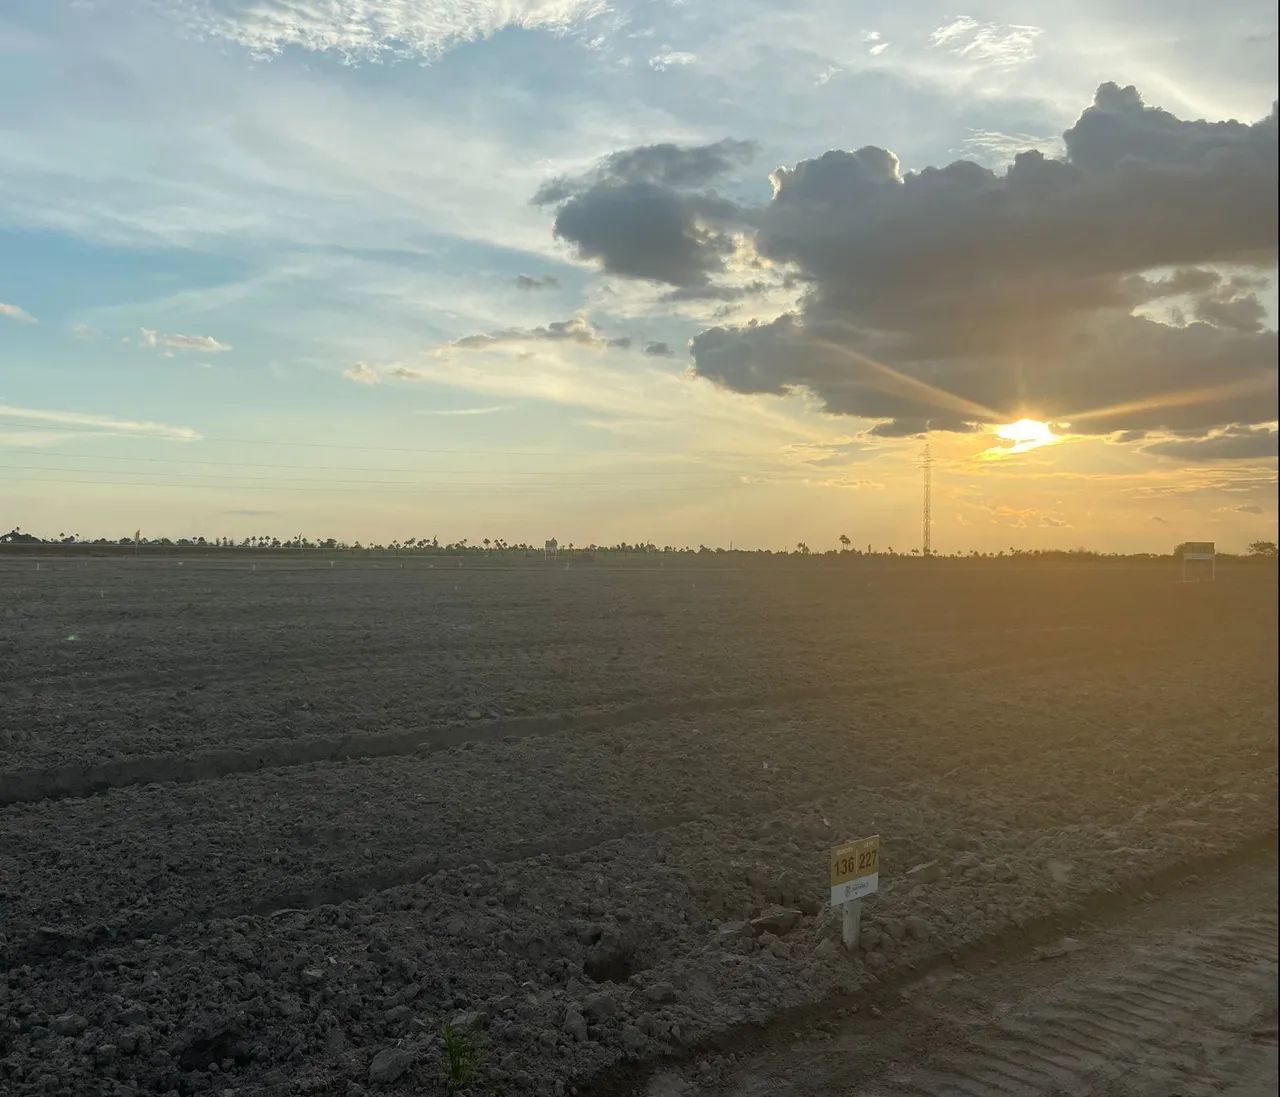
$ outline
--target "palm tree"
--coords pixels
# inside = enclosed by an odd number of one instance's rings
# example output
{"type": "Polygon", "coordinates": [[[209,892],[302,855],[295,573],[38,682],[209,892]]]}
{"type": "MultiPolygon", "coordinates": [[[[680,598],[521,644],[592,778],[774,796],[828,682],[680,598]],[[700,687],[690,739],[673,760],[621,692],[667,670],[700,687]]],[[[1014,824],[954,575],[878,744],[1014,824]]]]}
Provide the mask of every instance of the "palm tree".
{"type": "Polygon", "coordinates": [[[845,534],[840,534],[839,541],[844,551],[848,551],[851,544],[850,538],[845,534]]]}

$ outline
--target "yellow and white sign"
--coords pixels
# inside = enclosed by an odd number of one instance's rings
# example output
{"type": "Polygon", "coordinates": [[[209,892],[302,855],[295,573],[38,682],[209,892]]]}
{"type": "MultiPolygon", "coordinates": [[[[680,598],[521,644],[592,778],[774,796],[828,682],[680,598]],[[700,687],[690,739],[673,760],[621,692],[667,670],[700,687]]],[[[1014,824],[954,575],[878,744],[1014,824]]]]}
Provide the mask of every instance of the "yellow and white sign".
{"type": "Polygon", "coordinates": [[[831,850],[831,904],[837,906],[878,892],[878,880],[880,837],[876,835],[836,847],[831,850]]]}

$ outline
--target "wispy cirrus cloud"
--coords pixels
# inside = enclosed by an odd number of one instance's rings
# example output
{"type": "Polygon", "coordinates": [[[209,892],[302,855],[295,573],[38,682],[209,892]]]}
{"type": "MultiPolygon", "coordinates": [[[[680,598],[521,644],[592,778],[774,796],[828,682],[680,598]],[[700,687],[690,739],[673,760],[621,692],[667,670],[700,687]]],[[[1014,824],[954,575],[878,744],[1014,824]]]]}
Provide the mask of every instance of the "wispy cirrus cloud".
{"type": "Polygon", "coordinates": [[[699,58],[695,53],[684,51],[665,50],[649,58],[649,66],[656,71],[664,71],[673,67],[687,66],[695,64],[699,58]]]}
{"type": "Polygon", "coordinates": [[[1270,427],[1231,426],[1222,431],[1202,437],[1170,440],[1145,446],[1145,452],[1160,456],[1190,461],[1209,461],[1275,458],[1280,451],[1280,432],[1270,427]]]}
{"type": "Polygon", "coordinates": [[[965,59],[985,65],[1010,66],[1034,59],[1037,41],[1044,32],[1042,28],[1031,25],[1003,24],[991,22],[983,23],[967,15],[961,15],[934,30],[930,36],[933,47],[945,49],[965,59]]]}
{"type": "Polygon", "coordinates": [[[889,41],[885,40],[881,32],[876,30],[868,30],[863,33],[862,38],[863,42],[867,45],[867,52],[872,56],[878,56],[888,49],[891,44],[889,41]]]}
{"type": "Polygon", "coordinates": [[[29,408],[0,403],[0,420],[15,420],[20,424],[41,429],[46,427],[71,429],[74,433],[85,431],[108,434],[126,434],[181,441],[195,441],[202,436],[192,428],[177,426],[146,420],[127,419],[88,413],[61,410],[29,408]]]}
{"type": "Polygon", "coordinates": [[[993,168],[1011,164],[1019,153],[1033,150],[1038,151],[1049,157],[1061,157],[1066,149],[1060,136],[1040,136],[1022,133],[1009,133],[993,130],[973,130],[968,138],[950,151],[954,154],[993,168]]]}
{"type": "Polygon", "coordinates": [[[451,417],[480,416],[499,413],[510,410],[512,406],[507,404],[475,407],[435,409],[423,409],[419,414],[434,416],[451,417]]]}
{"type": "Polygon", "coordinates": [[[203,335],[189,335],[165,333],[143,327],[140,331],[140,341],[144,347],[173,351],[201,351],[207,353],[223,353],[231,351],[232,347],[211,336],[203,335]]]}
{"type": "Polygon", "coordinates": [[[23,323],[34,324],[38,323],[37,318],[22,308],[16,305],[0,301],[0,316],[23,323]]]}
{"type": "Polygon", "coordinates": [[[350,63],[394,59],[430,60],[461,44],[486,39],[510,27],[564,36],[582,30],[588,23],[610,11],[602,0],[470,0],[460,3],[425,3],[420,0],[192,0],[175,14],[200,34],[234,41],[259,57],[272,57],[290,48],[338,54],[350,63]]]}

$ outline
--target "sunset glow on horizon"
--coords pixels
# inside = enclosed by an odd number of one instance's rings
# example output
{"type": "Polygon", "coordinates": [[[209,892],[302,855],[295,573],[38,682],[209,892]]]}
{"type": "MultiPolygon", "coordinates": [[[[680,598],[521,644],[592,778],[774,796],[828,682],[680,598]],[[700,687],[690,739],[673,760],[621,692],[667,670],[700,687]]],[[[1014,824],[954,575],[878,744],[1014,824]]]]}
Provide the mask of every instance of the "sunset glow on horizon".
{"type": "Polygon", "coordinates": [[[1112,15],[1070,7],[959,16],[939,5],[801,3],[792,16],[761,0],[658,4],[572,0],[365,3],[360,0],[10,0],[0,18],[0,86],[10,107],[0,181],[0,511],[40,535],[296,536],[384,542],[407,537],[778,546],[918,543],[922,440],[935,455],[938,548],[1084,545],[1114,552],[1165,549],[1173,533],[1239,547],[1277,535],[1276,14],[1260,3],[1136,16],[1095,48],[1112,15]]]}

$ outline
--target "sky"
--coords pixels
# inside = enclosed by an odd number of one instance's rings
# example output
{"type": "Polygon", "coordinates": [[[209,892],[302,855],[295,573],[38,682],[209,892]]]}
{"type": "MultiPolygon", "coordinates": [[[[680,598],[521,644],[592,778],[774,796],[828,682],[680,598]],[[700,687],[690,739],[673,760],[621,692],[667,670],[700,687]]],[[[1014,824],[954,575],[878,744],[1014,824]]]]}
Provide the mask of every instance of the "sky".
{"type": "Polygon", "coordinates": [[[418,537],[765,547],[921,546],[922,452],[932,453],[935,551],[1088,547],[1108,551],[1165,551],[1181,540],[1216,540],[1228,552],[1277,535],[1276,16],[1274,3],[893,4],[834,0],[87,0],[7,0],[0,15],[0,524],[41,534],[326,537],[369,542],[418,537]]]}

